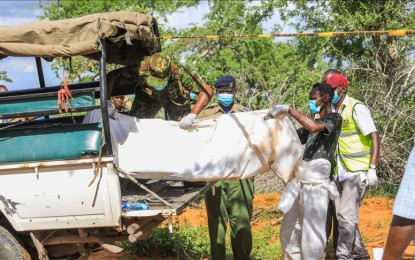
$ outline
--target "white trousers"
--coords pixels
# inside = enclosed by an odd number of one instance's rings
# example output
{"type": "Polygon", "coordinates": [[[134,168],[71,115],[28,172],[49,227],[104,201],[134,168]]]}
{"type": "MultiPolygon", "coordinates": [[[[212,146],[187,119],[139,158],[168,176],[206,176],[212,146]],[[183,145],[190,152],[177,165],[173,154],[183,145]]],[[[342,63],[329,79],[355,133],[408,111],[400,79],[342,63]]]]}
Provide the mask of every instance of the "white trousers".
{"type": "Polygon", "coordinates": [[[326,237],[325,233],[327,212],[327,207],[329,199],[329,193],[327,189],[322,188],[318,185],[308,184],[301,184],[300,194],[295,201],[293,206],[289,211],[284,214],[281,227],[280,234],[284,259],[291,259],[298,260],[303,259],[307,260],[320,259],[325,259],[324,251],[326,244],[326,237]]]}

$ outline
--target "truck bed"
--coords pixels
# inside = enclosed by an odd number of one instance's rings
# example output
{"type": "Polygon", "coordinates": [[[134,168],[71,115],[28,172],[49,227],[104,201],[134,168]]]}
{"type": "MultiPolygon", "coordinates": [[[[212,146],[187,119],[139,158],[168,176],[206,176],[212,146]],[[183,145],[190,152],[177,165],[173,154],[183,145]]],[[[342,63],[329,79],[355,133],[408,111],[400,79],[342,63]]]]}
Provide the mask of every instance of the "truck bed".
{"type": "Polygon", "coordinates": [[[157,181],[153,182],[148,180],[138,180],[140,182],[170,204],[172,208],[164,204],[159,200],[148,193],[135,184],[126,179],[122,179],[120,182],[121,185],[122,201],[137,202],[145,203],[149,206],[149,210],[126,211],[122,214],[126,217],[139,217],[154,216],[160,214],[169,214],[174,215],[179,214],[187,207],[202,196],[206,191],[212,187],[213,182],[199,183],[193,183],[193,185],[178,181],[157,181]]]}

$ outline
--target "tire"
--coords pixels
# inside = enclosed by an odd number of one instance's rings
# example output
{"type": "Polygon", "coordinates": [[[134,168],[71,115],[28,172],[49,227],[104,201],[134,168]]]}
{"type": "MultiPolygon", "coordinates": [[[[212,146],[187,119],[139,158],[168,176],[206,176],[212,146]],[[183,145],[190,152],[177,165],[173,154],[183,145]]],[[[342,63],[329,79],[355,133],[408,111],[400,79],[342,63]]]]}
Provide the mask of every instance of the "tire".
{"type": "Polygon", "coordinates": [[[30,260],[31,258],[27,251],[25,249],[18,241],[8,230],[1,226],[0,227],[0,259],[3,260],[30,260]]]}

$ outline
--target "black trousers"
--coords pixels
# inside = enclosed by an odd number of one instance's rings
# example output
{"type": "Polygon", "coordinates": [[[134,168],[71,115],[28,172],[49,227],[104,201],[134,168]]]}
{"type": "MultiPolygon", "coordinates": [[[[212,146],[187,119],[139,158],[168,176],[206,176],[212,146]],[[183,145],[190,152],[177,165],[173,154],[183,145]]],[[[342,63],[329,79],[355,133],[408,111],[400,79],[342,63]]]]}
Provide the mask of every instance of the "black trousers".
{"type": "Polygon", "coordinates": [[[333,229],[333,244],[334,252],[336,252],[337,245],[338,241],[339,232],[338,227],[339,226],[336,214],[335,203],[331,200],[330,199],[328,206],[327,215],[326,228],[326,232],[327,242],[329,238],[332,231],[333,229]]]}

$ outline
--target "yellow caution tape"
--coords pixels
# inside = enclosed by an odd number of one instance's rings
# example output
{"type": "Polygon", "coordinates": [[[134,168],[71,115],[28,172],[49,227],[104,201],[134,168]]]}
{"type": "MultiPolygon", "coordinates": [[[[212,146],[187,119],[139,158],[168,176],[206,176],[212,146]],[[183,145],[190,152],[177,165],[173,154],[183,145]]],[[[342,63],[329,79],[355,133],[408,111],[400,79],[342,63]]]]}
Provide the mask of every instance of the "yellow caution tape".
{"type": "Polygon", "coordinates": [[[266,38],[289,37],[341,37],[364,36],[389,36],[400,37],[410,35],[415,35],[415,30],[381,30],[379,31],[361,31],[339,32],[328,32],[310,33],[306,33],[270,34],[246,35],[211,35],[205,36],[201,35],[197,36],[167,36],[155,37],[161,39],[214,39],[237,38],[266,38]]]}
{"type": "Polygon", "coordinates": [[[318,33],[317,36],[320,37],[333,37],[334,35],[334,33],[332,32],[325,32],[321,33],[318,33]]]}
{"type": "Polygon", "coordinates": [[[272,38],[271,34],[261,34],[263,35],[258,35],[258,38],[272,38]]]}
{"type": "Polygon", "coordinates": [[[395,31],[391,31],[389,34],[389,36],[405,36],[407,32],[406,30],[397,30],[395,31]]]}

